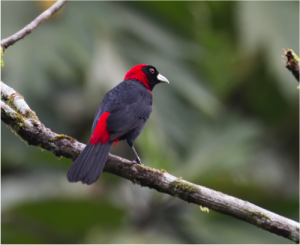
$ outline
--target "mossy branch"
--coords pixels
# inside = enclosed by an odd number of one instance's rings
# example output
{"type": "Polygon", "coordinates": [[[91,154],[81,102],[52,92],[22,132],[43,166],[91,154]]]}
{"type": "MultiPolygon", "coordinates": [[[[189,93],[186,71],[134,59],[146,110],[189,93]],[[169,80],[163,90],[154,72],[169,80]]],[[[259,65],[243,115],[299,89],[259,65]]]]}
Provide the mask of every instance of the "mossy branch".
{"type": "MultiPolygon", "coordinates": [[[[38,26],[47,19],[55,13],[65,4],[67,0],[59,0],[55,3],[49,8],[41,14],[29,24],[19,31],[11,36],[5,39],[1,40],[1,45],[4,50],[6,49],[11,45],[12,45],[19,40],[23,38],[29,34],[38,26]]],[[[2,63],[2,58],[1,61],[2,63]]]]}
{"type": "MultiPolygon", "coordinates": [[[[193,203],[200,206],[203,209],[208,208],[220,213],[226,214],[254,225],[265,230],[299,243],[299,223],[264,209],[248,202],[222,193],[202,186],[191,183],[176,177],[166,172],[145,166],[136,164],[132,164],[129,160],[109,154],[104,171],[121,177],[127,179],[136,184],[157,190],[157,191],[171,195],[189,203],[193,203]]],[[[81,143],[69,136],[56,134],[42,124],[36,115],[29,107],[21,95],[11,88],[3,83],[1,83],[1,119],[6,124],[23,140],[28,144],[40,147],[50,151],[57,157],[65,157],[74,160],[83,149],[85,145],[81,143]]]]}
{"type": "Polygon", "coordinates": [[[287,52],[285,49],[284,51],[287,58],[286,67],[289,71],[291,71],[294,76],[299,83],[299,70],[300,66],[299,62],[299,58],[294,52],[292,49],[288,49],[287,52]]]}

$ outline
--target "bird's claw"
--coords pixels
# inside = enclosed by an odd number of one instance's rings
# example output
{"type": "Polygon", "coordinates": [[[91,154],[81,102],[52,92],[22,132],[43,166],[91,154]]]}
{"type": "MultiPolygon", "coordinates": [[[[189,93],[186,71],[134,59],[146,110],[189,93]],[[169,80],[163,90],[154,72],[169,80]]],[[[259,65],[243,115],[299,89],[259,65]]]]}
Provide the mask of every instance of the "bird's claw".
{"type": "Polygon", "coordinates": [[[141,166],[142,163],[140,159],[138,158],[134,159],[136,160],[131,161],[132,164],[140,164],[141,166]]]}

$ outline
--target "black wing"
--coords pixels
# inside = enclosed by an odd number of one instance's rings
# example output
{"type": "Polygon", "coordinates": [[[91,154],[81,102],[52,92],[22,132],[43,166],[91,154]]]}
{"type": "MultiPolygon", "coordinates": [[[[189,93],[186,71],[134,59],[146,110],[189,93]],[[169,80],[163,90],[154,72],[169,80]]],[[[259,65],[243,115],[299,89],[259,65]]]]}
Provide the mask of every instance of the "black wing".
{"type": "Polygon", "coordinates": [[[141,83],[137,81],[128,80],[121,83],[106,94],[103,100],[96,113],[93,124],[92,129],[92,134],[95,129],[99,119],[104,112],[109,112],[110,114],[107,119],[107,128],[111,135],[110,140],[112,141],[127,133],[128,132],[146,122],[150,115],[152,111],[152,95],[150,91],[141,83]]]}
{"type": "Polygon", "coordinates": [[[146,98],[142,96],[138,96],[134,95],[136,96],[136,101],[130,104],[126,104],[122,103],[115,106],[111,112],[107,119],[107,128],[111,135],[110,140],[112,141],[116,139],[125,134],[133,129],[138,127],[143,124],[147,121],[152,111],[152,98],[146,98]]]}

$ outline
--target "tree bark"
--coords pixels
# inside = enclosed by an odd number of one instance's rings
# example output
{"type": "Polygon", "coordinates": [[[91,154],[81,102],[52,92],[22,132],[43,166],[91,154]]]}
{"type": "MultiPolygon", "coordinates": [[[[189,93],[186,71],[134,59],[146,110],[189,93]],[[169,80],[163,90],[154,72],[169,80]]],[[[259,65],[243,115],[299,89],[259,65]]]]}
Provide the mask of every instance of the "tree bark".
{"type": "Polygon", "coordinates": [[[300,66],[299,61],[299,57],[295,54],[293,50],[289,49],[286,51],[285,49],[284,51],[287,58],[286,67],[289,71],[291,71],[294,76],[299,83],[299,70],[300,66]]]}

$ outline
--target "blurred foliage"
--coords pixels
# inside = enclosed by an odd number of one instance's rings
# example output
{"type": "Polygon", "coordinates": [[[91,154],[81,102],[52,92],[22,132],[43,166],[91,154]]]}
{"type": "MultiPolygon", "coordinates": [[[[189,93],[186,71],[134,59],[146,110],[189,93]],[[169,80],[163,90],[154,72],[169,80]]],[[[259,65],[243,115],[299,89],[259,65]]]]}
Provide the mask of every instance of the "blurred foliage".
{"type": "MultiPolygon", "coordinates": [[[[88,141],[94,115],[105,93],[121,81],[128,69],[139,63],[153,64],[170,81],[170,85],[158,85],[154,91],[154,109],[147,126],[135,143],[145,165],[165,170],[187,180],[246,200],[294,220],[299,220],[299,158],[298,153],[299,118],[298,93],[294,79],[282,62],[283,48],[293,48],[299,55],[299,2],[179,2],[69,2],[56,14],[40,26],[28,36],[7,49],[4,56],[5,66],[2,70],[2,80],[22,94],[43,123],[55,132],[67,134],[83,142],[88,141]]],[[[72,162],[68,159],[58,160],[50,153],[25,144],[2,123],[1,137],[2,183],[2,243],[288,243],[286,239],[264,231],[244,222],[212,211],[204,213],[195,205],[185,203],[175,198],[136,185],[105,172],[93,186],[67,183],[66,171],[72,162]]],[[[11,2],[2,2],[2,39],[9,36],[22,28],[49,6],[49,2],[11,2]]],[[[132,160],[135,156],[126,144],[122,142],[111,152],[132,160]]]]}

